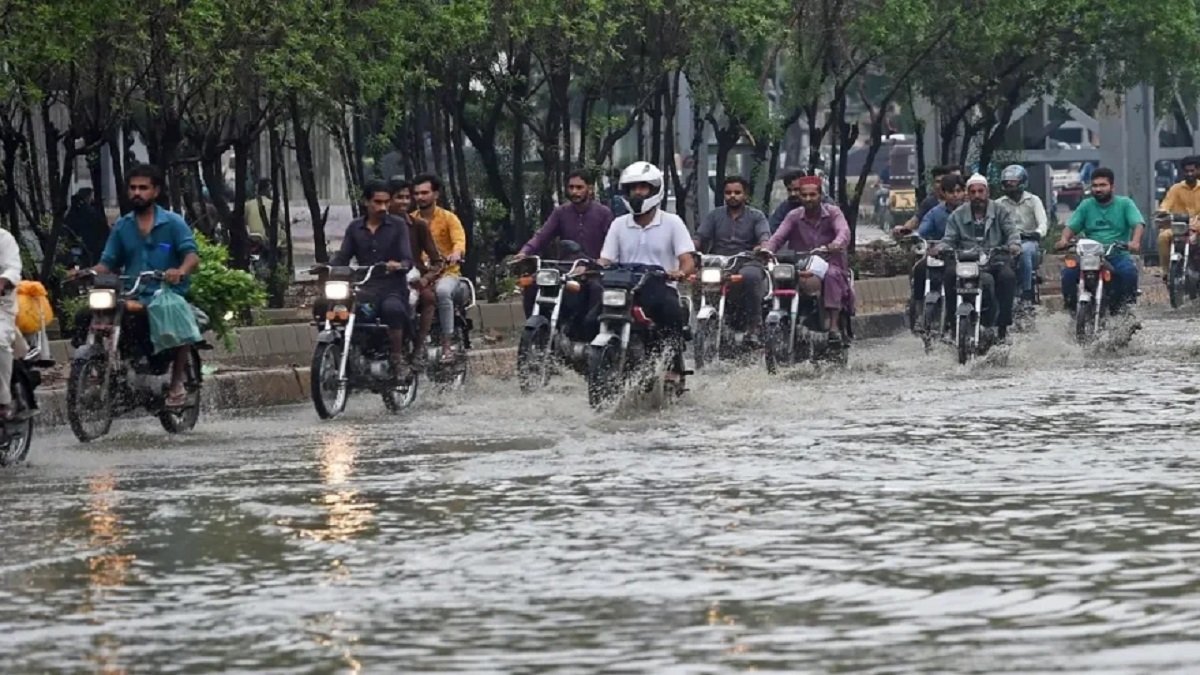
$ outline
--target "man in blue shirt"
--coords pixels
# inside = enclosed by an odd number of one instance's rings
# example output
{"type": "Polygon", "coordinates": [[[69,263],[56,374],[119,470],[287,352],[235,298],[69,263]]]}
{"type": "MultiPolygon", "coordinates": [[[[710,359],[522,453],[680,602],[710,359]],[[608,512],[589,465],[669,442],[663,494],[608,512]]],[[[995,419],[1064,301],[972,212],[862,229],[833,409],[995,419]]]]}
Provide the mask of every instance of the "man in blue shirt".
{"type": "MultiPolygon", "coordinates": [[[[168,290],[186,296],[190,286],[189,276],[199,265],[198,249],[191,231],[182,217],[156,205],[163,181],[161,171],[155,166],[143,165],[132,168],[127,177],[128,196],[134,210],[122,216],[114,224],[100,261],[93,269],[98,274],[122,273],[129,278],[126,286],[131,286],[143,271],[161,271],[168,290]]],[[[185,377],[189,354],[186,347],[175,348],[171,380],[166,401],[166,407],[180,407],[186,404],[185,377]]],[[[139,288],[139,300],[147,305],[161,284],[146,280],[139,288]]]]}
{"type": "MultiPolygon", "coordinates": [[[[964,203],[966,196],[964,178],[958,174],[952,173],[941,177],[938,186],[942,200],[925,214],[920,223],[917,232],[920,237],[928,242],[940,241],[944,235],[947,221],[951,213],[964,203]]],[[[911,296],[909,308],[910,327],[916,328],[916,313],[924,301],[926,278],[926,259],[924,255],[915,263],[911,276],[911,296]]],[[[896,232],[904,232],[898,228],[896,232]]]]}

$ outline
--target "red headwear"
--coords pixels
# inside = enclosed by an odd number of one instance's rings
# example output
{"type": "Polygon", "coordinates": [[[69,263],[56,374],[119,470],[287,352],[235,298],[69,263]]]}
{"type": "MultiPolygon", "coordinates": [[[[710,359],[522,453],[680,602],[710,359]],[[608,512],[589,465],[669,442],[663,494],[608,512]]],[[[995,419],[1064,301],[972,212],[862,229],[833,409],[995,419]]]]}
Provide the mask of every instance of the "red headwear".
{"type": "Polygon", "coordinates": [[[801,187],[808,186],[816,186],[819,190],[822,186],[822,182],[820,176],[805,176],[799,178],[799,184],[801,187]]]}

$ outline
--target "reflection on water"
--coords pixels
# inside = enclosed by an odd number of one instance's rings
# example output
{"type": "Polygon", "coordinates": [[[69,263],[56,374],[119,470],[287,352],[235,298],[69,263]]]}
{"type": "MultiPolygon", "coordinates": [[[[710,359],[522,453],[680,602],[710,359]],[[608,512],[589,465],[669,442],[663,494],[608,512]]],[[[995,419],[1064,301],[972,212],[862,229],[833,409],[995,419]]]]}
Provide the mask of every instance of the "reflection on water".
{"type": "Polygon", "coordinates": [[[1200,431],[1200,393],[1193,364],[1200,339],[1189,322],[1153,320],[1126,352],[1087,354],[1070,343],[1064,319],[1017,340],[1006,358],[959,368],[948,351],[927,355],[911,337],[857,347],[848,370],[801,369],[774,379],[755,369],[701,374],[682,402],[663,413],[592,413],[578,379],[567,375],[542,394],[518,398],[512,382],[477,381],[472,395],[429,399],[405,415],[387,418],[364,404],[346,419],[322,425],[306,406],[223,420],[190,445],[168,446],[161,454],[84,454],[69,440],[48,440],[35,451],[47,464],[0,479],[0,509],[13,515],[10,529],[0,530],[0,660],[14,672],[120,669],[263,672],[458,672],[994,671],[1200,672],[1200,463],[1193,440],[1200,431]],[[53,532],[76,531],[82,503],[88,532],[70,551],[44,543],[53,532]]]}
{"type": "MultiPolygon", "coordinates": [[[[100,552],[91,554],[86,559],[88,582],[79,611],[97,625],[103,625],[104,619],[96,614],[97,607],[105,604],[111,594],[125,585],[129,579],[131,566],[136,557],[133,553],[122,553],[125,543],[126,527],[122,522],[118,511],[119,497],[115,490],[117,482],[114,474],[109,470],[94,475],[87,480],[87,509],[84,515],[88,533],[87,550],[100,552]]],[[[117,675],[127,672],[120,657],[121,642],[117,636],[109,633],[95,635],[91,657],[95,671],[109,675],[117,675]]]]}

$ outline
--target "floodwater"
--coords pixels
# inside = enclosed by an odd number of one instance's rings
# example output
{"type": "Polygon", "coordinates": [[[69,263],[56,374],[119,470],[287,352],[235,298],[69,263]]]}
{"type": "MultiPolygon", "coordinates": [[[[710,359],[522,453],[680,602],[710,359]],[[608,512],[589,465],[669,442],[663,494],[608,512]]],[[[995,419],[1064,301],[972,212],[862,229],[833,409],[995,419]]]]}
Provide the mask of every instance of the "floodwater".
{"type": "Polygon", "coordinates": [[[401,418],[386,417],[378,399],[353,397],[347,417],[324,424],[304,405],[205,417],[195,433],[171,439],[150,420],[120,420],[108,439],[82,447],[63,430],[42,430],[27,465],[0,472],[0,672],[682,672],[1200,672],[1200,415],[1200,338],[1195,320],[1152,318],[1127,350],[1086,354],[1065,340],[1062,315],[1045,319],[1040,334],[1021,336],[1005,359],[958,368],[949,350],[926,356],[911,336],[859,345],[847,372],[796,371],[771,379],[760,368],[702,374],[682,401],[664,412],[591,412],[578,378],[566,375],[545,392],[521,398],[513,382],[478,380],[466,394],[428,396],[401,418]]]}

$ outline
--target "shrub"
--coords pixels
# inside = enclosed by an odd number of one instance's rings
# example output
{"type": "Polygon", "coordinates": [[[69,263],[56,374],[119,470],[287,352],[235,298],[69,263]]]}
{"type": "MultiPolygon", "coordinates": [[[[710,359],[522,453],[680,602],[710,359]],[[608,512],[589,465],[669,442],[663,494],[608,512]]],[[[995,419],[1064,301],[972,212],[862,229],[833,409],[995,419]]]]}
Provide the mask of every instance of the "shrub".
{"type": "Polygon", "coordinates": [[[263,284],[247,271],[233,269],[228,266],[229,253],[227,247],[209,241],[198,231],[195,235],[201,261],[199,269],[193,274],[189,299],[209,316],[212,329],[229,349],[233,344],[233,330],[236,326],[248,324],[251,309],[265,307],[267,296],[263,284]]]}

